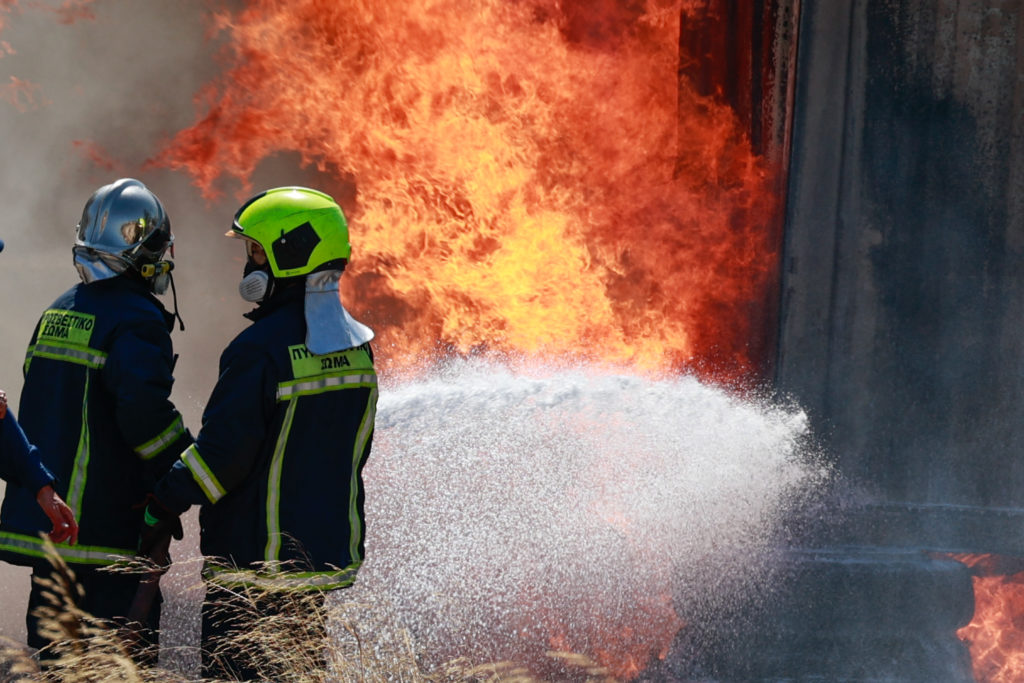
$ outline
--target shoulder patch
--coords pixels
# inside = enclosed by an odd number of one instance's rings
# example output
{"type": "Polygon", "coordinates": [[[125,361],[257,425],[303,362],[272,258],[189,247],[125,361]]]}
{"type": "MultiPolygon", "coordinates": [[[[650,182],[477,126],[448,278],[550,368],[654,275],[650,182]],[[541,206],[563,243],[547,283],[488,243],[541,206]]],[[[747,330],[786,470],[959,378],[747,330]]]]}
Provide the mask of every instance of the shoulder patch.
{"type": "Polygon", "coordinates": [[[352,370],[359,370],[372,369],[372,362],[364,349],[360,347],[323,355],[315,355],[303,344],[287,347],[291,364],[293,378],[296,379],[352,370]]]}
{"type": "Polygon", "coordinates": [[[42,314],[37,341],[52,341],[73,344],[88,347],[95,324],[95,315],[59,309],[49,309],[42,314]]]}

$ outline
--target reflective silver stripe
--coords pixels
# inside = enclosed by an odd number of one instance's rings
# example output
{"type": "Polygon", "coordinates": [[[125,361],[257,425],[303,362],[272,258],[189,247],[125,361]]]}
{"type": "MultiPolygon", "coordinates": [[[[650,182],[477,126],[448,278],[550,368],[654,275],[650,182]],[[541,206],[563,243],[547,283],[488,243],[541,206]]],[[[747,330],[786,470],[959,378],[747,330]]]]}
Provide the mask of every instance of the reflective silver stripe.
{"type": "Polygon", "coordinates": [[[288,405],[272,458],[268,479],[268,491],[266,507],[267,541],[265,552],[265,558],[268,562],[278,560],[281,544],[280,513],[280,482],[283,463],[283,458],[298,401],[291,401],[288,405]]]}
{"type": "Polygon", "coordinates": [[[98,369],[104,365],[107,357],[105,353],[85,347],[63,346],[37,342],[32,351],[32,355],[71,362],[98,369]]]}
{"type": "Polygon", "coordinates": [[[295,381],[279,384],[277,392],[277,400],[288,400],[299,395],[316,393],[352,385],[369,386],[375,387],[377,383],[376,374],[356,374],[354,375],[336,375],[326,376],[314,379],[295,381]]]}
{"type": "MultiPolygon", "coordinates": [[[[57,553],[67,561],[82,564],[99,564],[104,565],[129,560],[134,554],[133,550],[93,546],[71,546],[64,544],[52,544],[57,553]]],[[[0,532],[0,548],[21,554],[34,557],[46,557],[45,545],[41,538],[7,532],[0,532]]]]}
{"type": "Polygon", "coordinates": [[[200,456],[194,443],[183,452],[180,458],[192,473],[193,477],[211,503],[216,503],[225,495],[226,491],[200,456]]]}
{"type": "Polygon", "coordinates": [[[347,587],[355,581],[359,564],[355,564],[343,570],[315,572],[281,572],[270,574],[248,570],[204,568],[204,574],[209,581],[227,587],[254,587],[266,590],[330,590],[347,587]]]}
{"type": "Polygon", "coordinates": [[[374,428],[378,390],[376,386],[371,391],[353,449],[353,463],[350,484],[349,517],[350,528],[349,555],[353,561],[361,561],[359,547],[363,532],[363,520],[359,513],[358,504],[358,498],[361,488],[361,481],[359,475],[359,467],[364,456],[367,442],[374,428]]]}
{"type": "Polygon", "coordinates": [[[179,438],[185,431],[182,418],[179,414],[166,429],[157,436],[149,441],[134,449],[137,454],[144,460],[148,460],[154,457],[179,438]]]}
{"type": "Polygon", "coordinates": [[[90,457],[90,439],[88,405],[90,378],[91,373],[86,372],[82,405],[80,435],[76,455],[72,467],[67,496],[67,503],[72,510],[76,520],[81,524],[81,510],[87,476],[87,470],[90,457]]]}

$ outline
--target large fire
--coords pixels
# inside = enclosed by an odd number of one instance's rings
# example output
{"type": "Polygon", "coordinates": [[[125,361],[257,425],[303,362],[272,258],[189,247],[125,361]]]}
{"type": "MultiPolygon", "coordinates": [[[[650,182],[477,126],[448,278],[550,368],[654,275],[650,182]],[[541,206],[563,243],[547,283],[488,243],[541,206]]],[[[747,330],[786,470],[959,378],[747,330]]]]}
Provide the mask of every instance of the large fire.
{"type": "Polygon", "coordinates": [[[188,171],[209,198],[230,189],[245,196],[259,162],[288,151],[323,173],[325,189],[338,197],[353,220],[353,259],[344,300],[378,330],[380,354],[397,369],[445,353],[582,358],[654,371],[691,369],[719,379],[744,379],[757,369],[748,345],[764,325],[764,303],[777,277],[778,204],[768,166],[754,154],[733,112],[678,81],[680,2],[657,1],[453,0],[250,0],[244,10],[216,14],[216,28],[230,35],[227,71],[198,97],[199,121],[176,136],[153,163],[188,171]]]}
{"type": "Polygon", "coordinates": [[[972,569],[975,600],[975,612],[972,621],[958,631],[958,635],[969,647],[975,679],[980,683],[1015,683],[1024,679],[1024,561],[987,554],[981,555],[964,554],[952,556],[972,569]]]}

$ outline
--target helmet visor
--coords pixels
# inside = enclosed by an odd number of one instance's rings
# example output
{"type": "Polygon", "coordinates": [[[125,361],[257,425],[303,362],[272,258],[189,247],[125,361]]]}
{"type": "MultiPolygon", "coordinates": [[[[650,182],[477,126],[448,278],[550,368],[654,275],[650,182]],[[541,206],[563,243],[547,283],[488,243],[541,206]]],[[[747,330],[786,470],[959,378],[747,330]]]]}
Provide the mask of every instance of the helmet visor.
{"type": "Polygon", "coordinates": [[[257,241],[250,239],[244,239],[247,258],[253,264],[257,266],[262,266],[267,264],[267,256],[265,250],[257,241]]]}

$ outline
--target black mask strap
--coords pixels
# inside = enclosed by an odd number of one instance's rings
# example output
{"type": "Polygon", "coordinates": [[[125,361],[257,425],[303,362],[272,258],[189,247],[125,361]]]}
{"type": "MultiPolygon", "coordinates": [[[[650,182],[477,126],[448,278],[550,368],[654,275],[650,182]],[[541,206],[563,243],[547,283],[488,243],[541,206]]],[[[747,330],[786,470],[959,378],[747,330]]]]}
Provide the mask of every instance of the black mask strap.
{"type": "Polygon", "coordinates": [[[173,274],[169,272],[168,275],[170,286],[172,293],[172,299],[174,308],[173,315],[178,320],[180,330],[184,332],[185,326],[178,310],[178,304],[176,294],[176,290],[174,282],[173,274]]]}

